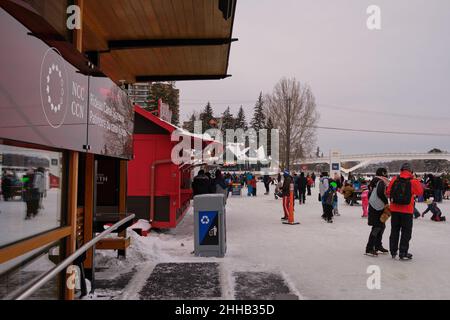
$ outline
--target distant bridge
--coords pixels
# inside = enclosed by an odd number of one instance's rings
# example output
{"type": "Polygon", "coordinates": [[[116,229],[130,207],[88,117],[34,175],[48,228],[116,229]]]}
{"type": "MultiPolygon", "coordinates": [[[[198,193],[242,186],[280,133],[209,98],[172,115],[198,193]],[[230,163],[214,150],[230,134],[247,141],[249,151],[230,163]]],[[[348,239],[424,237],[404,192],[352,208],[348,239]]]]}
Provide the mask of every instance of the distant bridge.
{"type": "MultiPolygon", "coordinates": [[[[415,160],[446,160],[450,161],[450,153],[385,153],[383,154],[371,154],[349,155],[341,155],[340,159],[341,163],[344,162],[358,162],[358,164],[348,169],[341,168],[342,171],[347,174],[372,163],[393,161],[402,160],[408,161],[415,160]]],[[[320,158],[310,158],[299,161],[294,165],[305,165],[326,163],[329,164],[331,159],[328,157],[322,157],[320,158]]]]}

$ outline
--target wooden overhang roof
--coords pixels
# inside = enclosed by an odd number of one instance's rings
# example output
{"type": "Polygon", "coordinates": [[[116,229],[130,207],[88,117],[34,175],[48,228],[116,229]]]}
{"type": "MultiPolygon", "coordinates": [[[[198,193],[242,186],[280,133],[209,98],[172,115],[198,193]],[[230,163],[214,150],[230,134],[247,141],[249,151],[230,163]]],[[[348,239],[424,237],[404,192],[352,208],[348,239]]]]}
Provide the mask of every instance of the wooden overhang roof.
{"type": "Polygon", "coordinates": [[[116,82],[123,80],[127,83],[147,81],[167,81],[221,79],[227,77],[228,64],[232,39],[233,24],[235,16],[236,0],[84,0],[83,15],[83,50],[105,74],[116,82]]]}

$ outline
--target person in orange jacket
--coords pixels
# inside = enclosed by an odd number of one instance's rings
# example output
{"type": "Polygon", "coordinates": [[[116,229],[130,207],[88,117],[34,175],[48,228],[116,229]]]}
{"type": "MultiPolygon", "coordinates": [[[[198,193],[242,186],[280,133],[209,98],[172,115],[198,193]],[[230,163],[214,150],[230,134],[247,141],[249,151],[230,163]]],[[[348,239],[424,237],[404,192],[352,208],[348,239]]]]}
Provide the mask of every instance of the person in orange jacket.
{"type": "Polygon", "coordinates": [[[395,259],[399,249],[399,256],[400,260],[411,260],[413,256],[409,252],[409,243],[412,236],[413,218],[415,199],[416,196],[422,196],[424,191],[420,181],[414,178],[413,172],[410,163],[404,163],[401,168],[399,176],[393,178],[388,187],[386,193],[390,200],[390,211],[392,212],[391,221],[390,250],[391,256],[395,259]]]}

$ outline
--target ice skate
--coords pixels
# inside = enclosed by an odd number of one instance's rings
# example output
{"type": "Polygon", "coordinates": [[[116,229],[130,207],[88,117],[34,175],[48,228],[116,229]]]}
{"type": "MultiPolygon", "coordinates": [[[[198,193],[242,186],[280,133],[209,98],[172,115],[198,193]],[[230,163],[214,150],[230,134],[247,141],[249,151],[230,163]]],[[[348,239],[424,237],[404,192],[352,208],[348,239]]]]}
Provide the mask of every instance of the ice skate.
{"type": "Polygon", "coordinates": [[[399,259],[402,260],[412,260],[413,256],[412,254],[408,253],[404,254],[400,254],[399,259]]]}
{"type": "Polygon", "coordinates": [[[378,257],[378,255],[377,250],[373,250],[374,249],[370,250],[366,250],[366,251],[365,255],[367,256],[374,257],[378,257]]]}
{"type": "Polygon", "coordinates": [[[376,250],[381,253],[383,254],[387,254],[389,251],[381,246],[382,247],[377,248],[376,250]]]}

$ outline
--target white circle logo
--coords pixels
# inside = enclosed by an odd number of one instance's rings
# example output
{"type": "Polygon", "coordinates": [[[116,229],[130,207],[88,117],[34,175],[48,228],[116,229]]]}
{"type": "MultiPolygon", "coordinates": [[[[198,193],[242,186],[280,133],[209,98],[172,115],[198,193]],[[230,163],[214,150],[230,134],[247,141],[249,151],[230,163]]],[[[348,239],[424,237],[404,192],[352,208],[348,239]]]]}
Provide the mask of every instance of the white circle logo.
{"type": "Polygon", "coordinates": [[[65,66],[65,62],[60,53],[56,48],[49,48],[44,55],[41,66],[40,88],[41,90],[41,103],[45,117],[50,126],[54,128],[59,128],[64,122],[68,110],[67,105],[67,73],[65,66]]]}
{"type": "Polygon", "coordinates": [[[210,220],[209,220],[208,216],[203,216],[201,220],[201,223],[205,225],[209,224],[210,220]]]}
{"type": "Polygon", "coordinates": [[[48,103],[50,104],[51,110],[55,112],[55,113],[60,111],[62,106],[64,102],[64,80],[62,76],[61,70],[60,70],[58,65],[52,64],[52,65],[53,66],[49,67],[48,74],[46,80],[47,81],[46,90],[48,103]],[[53,74],[57,77],[57,79],[60,84],[59,92],[57,92],[57,96],[59,97],[59,100],[55,101],[56,102],[52,101],[52,96],[50,92],[50,81],[53,74]]]}

